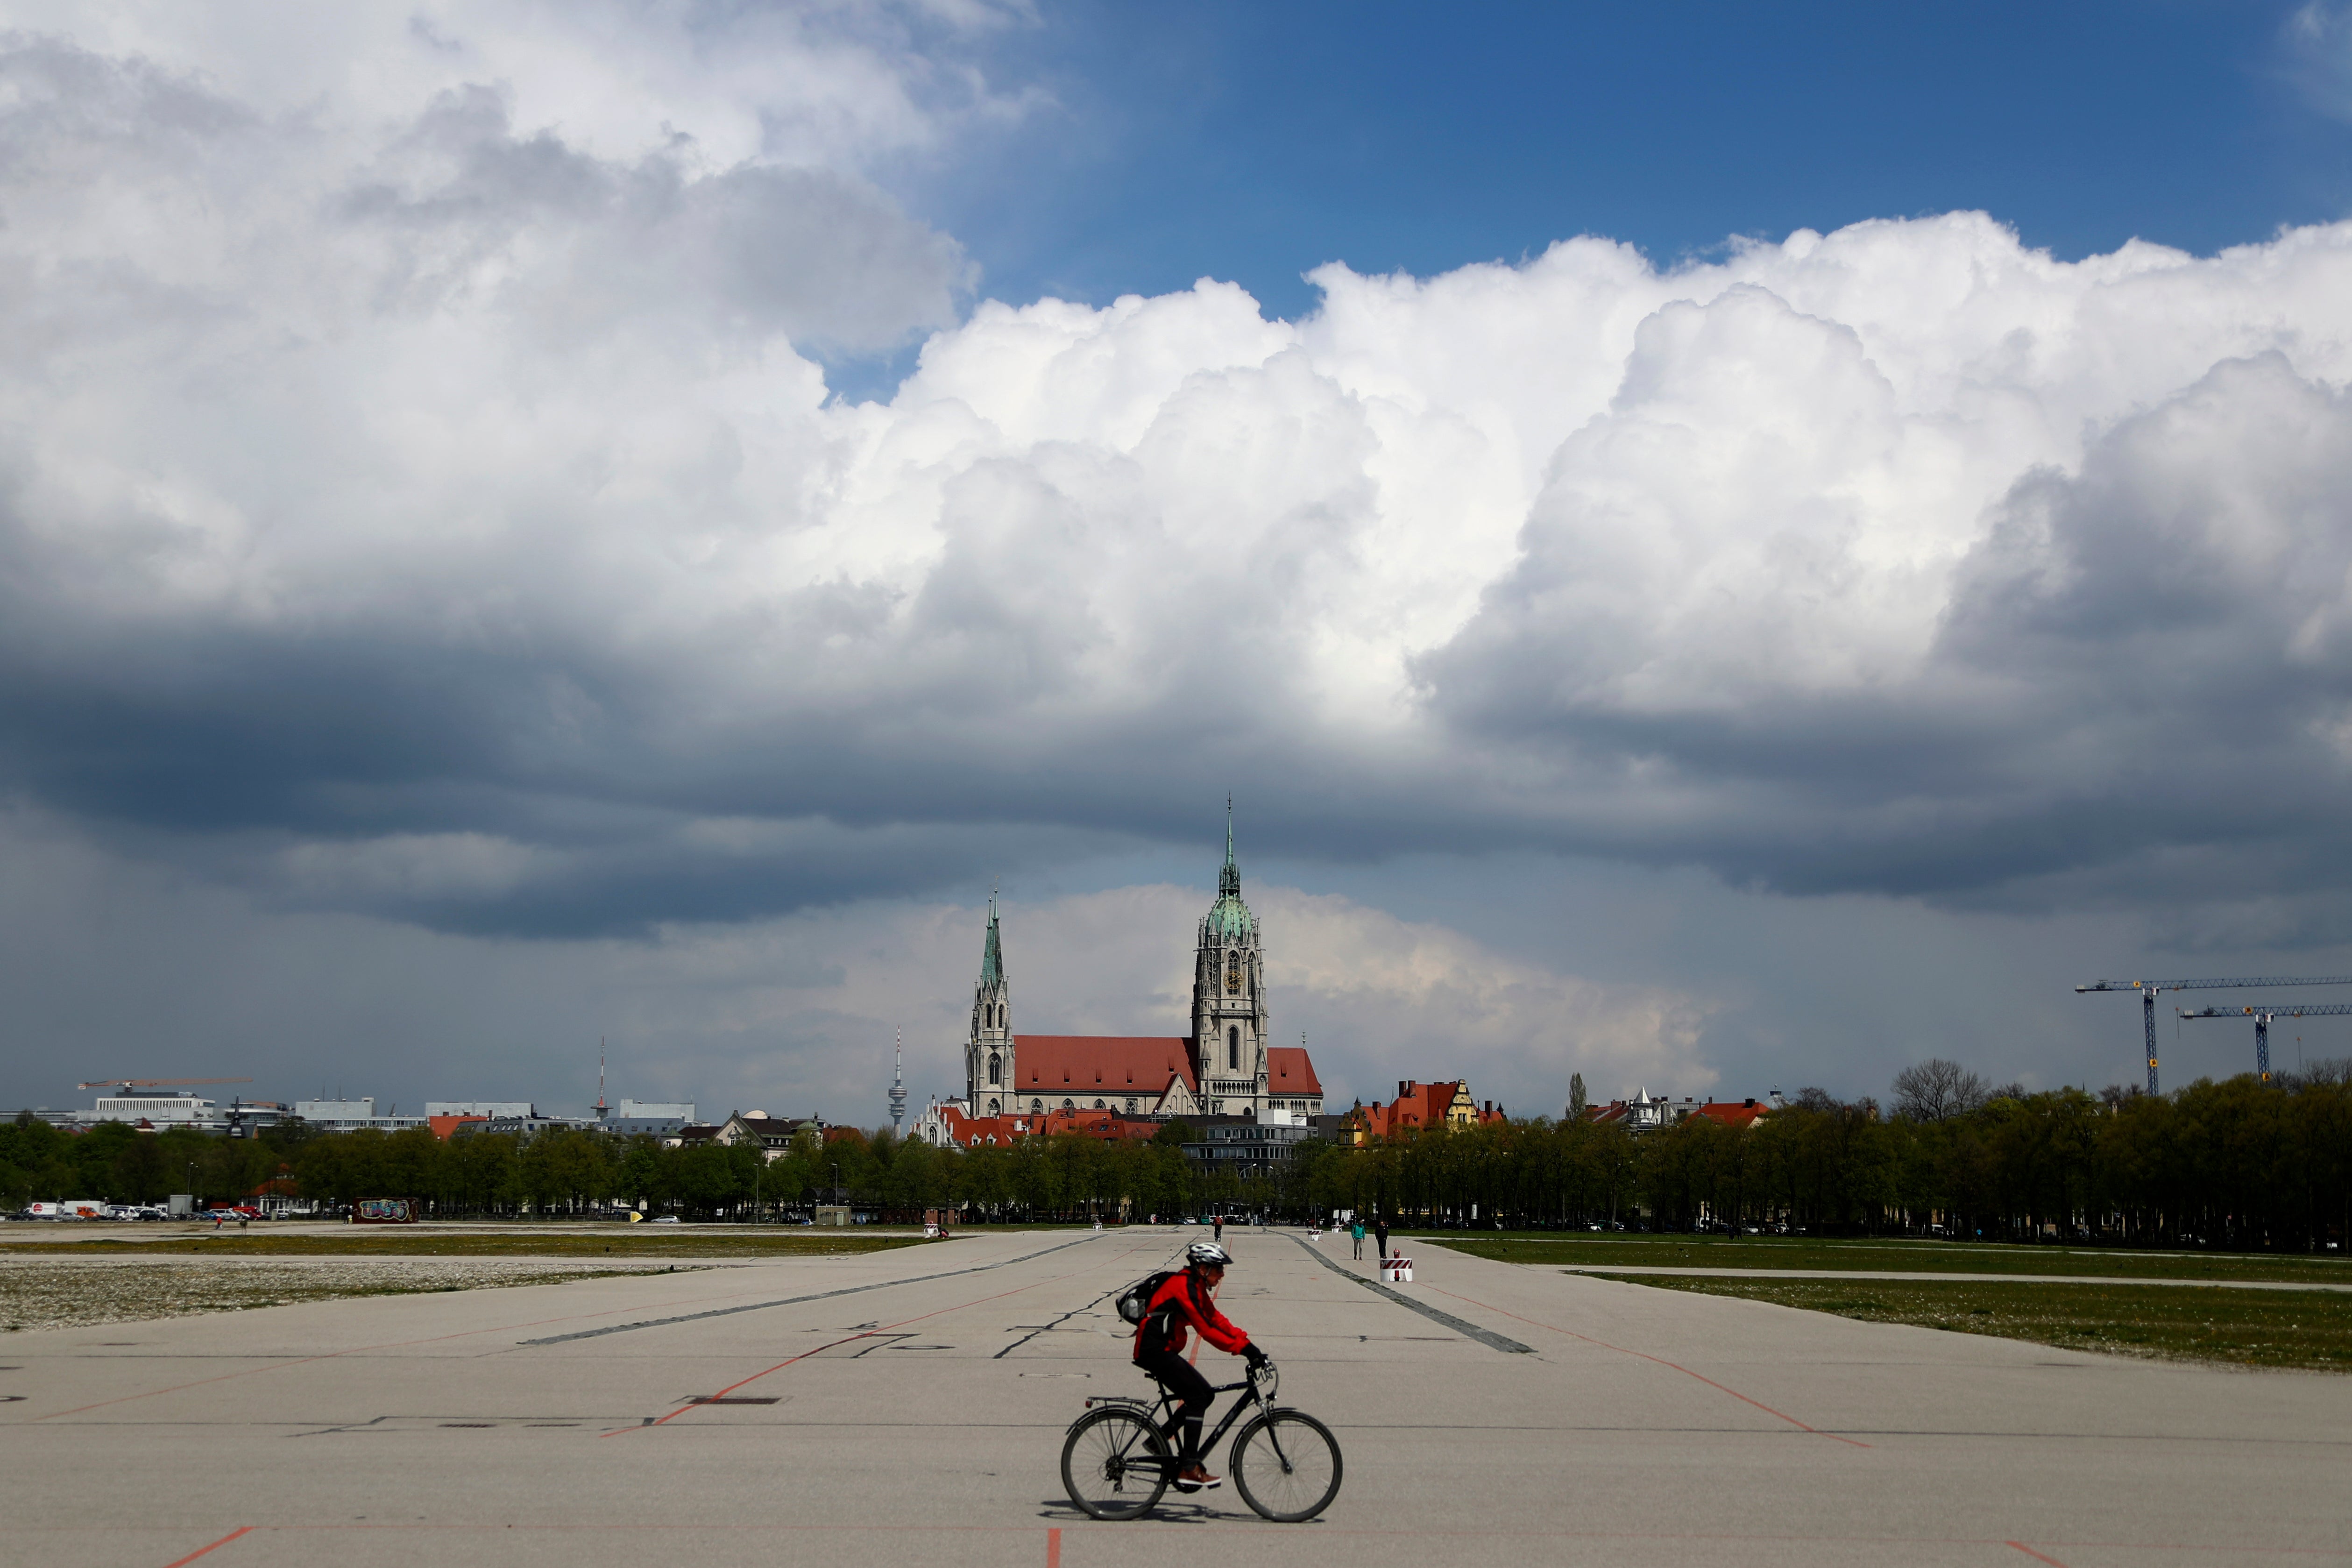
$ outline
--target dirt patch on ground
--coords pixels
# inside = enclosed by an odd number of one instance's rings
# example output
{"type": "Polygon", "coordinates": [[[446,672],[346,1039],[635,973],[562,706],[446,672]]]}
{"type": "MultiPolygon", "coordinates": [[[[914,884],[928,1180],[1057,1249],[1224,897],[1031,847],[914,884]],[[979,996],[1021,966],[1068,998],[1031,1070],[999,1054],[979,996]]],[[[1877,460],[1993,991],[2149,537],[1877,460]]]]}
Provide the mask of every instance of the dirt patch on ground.
{"type": "Polygon", "coordinates": [[[321,1259],[314,1262],[178,1259],[147,1261],[46,1258],[0,1260],[0,1331],[78,1327],[251,1309],[351,1297],[439,1292],[550,1283],[614,1275],[673,1272],[670,1265],[574,1266],[490,1259],[441,1260],[321,1259]]]}

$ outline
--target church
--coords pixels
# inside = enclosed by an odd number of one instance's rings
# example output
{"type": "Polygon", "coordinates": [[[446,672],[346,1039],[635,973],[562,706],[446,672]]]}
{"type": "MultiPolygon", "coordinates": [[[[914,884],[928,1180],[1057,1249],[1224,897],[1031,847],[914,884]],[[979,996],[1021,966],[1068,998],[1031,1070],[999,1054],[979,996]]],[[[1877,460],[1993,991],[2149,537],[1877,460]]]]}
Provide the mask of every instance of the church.
{"type": "Polygon", "coordinates": [[[998,910],[992,897],[966,1049],[966,1094],[961,1102],[935,1108],[923,1132],[940,1142],[995,1141],[1000,1134],[1051,1131],[1055,1114],[1105,1111],[1139,1118],[1225,1115],[1286,1121],[1322,1113],[1322,1090],[1306,1047],[1271,1046],[1263,958],[1256,920],[1242,899],[1229,814],[1227,847],[1216,900],[1198,925],[1189,1034],[1179,1037],[1112,1037],[1016,1034],[998,910]]]}

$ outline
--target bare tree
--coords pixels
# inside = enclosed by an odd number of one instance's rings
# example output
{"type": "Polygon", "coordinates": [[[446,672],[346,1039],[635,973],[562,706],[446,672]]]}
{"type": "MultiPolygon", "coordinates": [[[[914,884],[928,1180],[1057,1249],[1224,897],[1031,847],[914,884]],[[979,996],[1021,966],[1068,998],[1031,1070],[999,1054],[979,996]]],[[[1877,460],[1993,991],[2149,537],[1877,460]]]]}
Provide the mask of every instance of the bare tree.
{"type": "Polygon", "coordinates": [[[1943,1058],[1936,1058],[1902,1069],[1893,1081],[1895,1115],[1916,1121],[1940,1121],[1981,1107],[1989,1098],[1983,1079],[1958,1064],[1943,1058]]]}

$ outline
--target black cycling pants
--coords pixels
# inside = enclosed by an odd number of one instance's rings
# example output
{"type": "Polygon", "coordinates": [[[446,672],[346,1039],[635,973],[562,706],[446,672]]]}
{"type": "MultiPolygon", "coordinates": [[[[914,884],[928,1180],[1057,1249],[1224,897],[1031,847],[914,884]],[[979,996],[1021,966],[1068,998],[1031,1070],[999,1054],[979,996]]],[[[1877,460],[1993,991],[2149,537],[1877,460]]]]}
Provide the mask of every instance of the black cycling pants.
{"type": "Polygon", "coordinates": [[[1163,1350],[1145,1352],[1135,1357],[1136,1363],[1181,1402],[1171,1429],[1164,1434],[1179,1442],[1178,1462],[1184,1464],[1197,1463],[1204,1419],[1215,1394],[1208,1379],[1177,1352],[1163,1350]]]}

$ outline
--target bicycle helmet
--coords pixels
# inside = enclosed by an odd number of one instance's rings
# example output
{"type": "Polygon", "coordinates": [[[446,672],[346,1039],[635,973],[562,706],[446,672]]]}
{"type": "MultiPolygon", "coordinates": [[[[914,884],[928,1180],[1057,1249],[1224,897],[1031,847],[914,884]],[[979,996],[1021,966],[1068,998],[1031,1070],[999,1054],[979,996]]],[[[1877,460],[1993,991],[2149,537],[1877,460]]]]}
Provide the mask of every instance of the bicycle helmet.
{"type": "Polygon", "coordinates": [[[1187,1247],[1186,1257],[1189,1264],[1197,1267],[1226,1268],[1231,1262],[1230,1253],[1221,1246],[1212,1242],[1197,1242],[1187,1247]]]}

